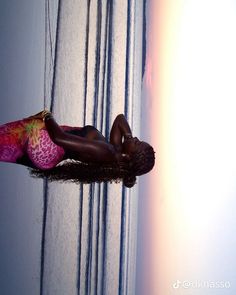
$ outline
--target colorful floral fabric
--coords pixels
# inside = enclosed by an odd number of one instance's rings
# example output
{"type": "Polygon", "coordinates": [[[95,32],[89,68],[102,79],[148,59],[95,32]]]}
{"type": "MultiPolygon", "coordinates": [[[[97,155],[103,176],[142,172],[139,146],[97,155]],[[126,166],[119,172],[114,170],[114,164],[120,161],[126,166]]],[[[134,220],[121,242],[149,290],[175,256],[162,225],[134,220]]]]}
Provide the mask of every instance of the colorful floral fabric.
{"type": "Polygon", "coordinates": [[[23,155],[27,154],[29,158],[36,167],[42,169],[47,169],[51,168],[55,166],[62,160],[65,153],[63,148],[53,143],[49,136],[44,124],[42,120],[36,119],[24,119],[17,121],[8,123],[0,126],[0,161],[16,163],[17,159],[21,158],[23,155]]]}

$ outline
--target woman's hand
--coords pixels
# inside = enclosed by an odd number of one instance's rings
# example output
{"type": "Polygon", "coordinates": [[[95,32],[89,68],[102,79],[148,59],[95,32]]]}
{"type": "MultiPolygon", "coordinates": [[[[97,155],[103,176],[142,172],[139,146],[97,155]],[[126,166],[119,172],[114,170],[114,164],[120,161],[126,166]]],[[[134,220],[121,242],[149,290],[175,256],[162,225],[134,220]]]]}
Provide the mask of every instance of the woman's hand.
{"type": "Polygon", "coordinates": [[[51,114],[50,111],[46,110],[44,110],[36,114],[26,118],[24,119],[34,119],[45,120],[43,119],[47,116],[45,115],[51,114]]]}

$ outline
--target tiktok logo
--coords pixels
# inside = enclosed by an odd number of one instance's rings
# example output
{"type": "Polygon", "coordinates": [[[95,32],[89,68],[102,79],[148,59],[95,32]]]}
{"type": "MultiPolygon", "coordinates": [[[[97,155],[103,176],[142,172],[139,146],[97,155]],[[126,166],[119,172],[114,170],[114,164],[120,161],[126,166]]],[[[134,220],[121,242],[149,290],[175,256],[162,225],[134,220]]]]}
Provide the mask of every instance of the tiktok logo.
{"type": "Polygon", "coordinates": [[[174,289],[178,289],[180,287],[181,283],[181,282],[182,281],[178,280],[172,284],[172,286],[174,289]]]}

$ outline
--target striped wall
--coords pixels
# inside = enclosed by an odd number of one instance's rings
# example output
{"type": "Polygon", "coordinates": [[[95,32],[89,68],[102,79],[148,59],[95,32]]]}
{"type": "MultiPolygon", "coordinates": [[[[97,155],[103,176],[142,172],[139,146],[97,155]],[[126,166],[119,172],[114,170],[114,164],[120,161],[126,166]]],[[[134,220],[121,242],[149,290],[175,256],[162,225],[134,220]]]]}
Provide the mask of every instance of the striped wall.
{"type": "MultiPolygon", "coordinates": [[[[108,136],[113,120],[118,113],[125,113],[131,125],[135,135],[139,136],[140,112],[140,101],[143,64],[143,13],[146,1],[132,0],[107,1],[77,0],[45,0],[45,53],[44,106],[52,111],[59,123],[76,126],[91,124],[97,127],[104,135],[108,136]]],[[[40,288],[40,294],[135,294],[136,246],[138,185],[128,190],[123,187],[121,183],[104,184],[78,185],[69,183],[49,183],[45,179],[44,184],[44,200],[42,234],[40,288]]]]}

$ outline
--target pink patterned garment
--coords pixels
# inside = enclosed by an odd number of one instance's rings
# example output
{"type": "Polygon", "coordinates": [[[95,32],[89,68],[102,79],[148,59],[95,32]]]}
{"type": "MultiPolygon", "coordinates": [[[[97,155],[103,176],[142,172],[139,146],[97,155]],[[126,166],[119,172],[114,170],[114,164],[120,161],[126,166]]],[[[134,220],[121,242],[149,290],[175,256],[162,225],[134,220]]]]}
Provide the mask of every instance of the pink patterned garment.
{"type": "Polygon", "coordinates": [[[49,169],[54,167],[62,160],[65,153],[63,148],[53,143],[49,136],[47,131],[45,129],[44,129],[39,130],[38,140],[36,144],[30,137],[27,147],[27,153],[29,157],[35,166],[43,170],[45,169],[49,169]]]}
{"type": "Polygon", "coordinates": [[[16,163],[17,159],[21,158],[25,153],[36,167],[43,170],[52,168],[58,164],[62,160],[65,153],[63,148],[53,143],[49,136],[44,124],[42,120],[34,119],[25,119],[13,122],[5,124],[0,127],[0,161],[16,163]]]}

